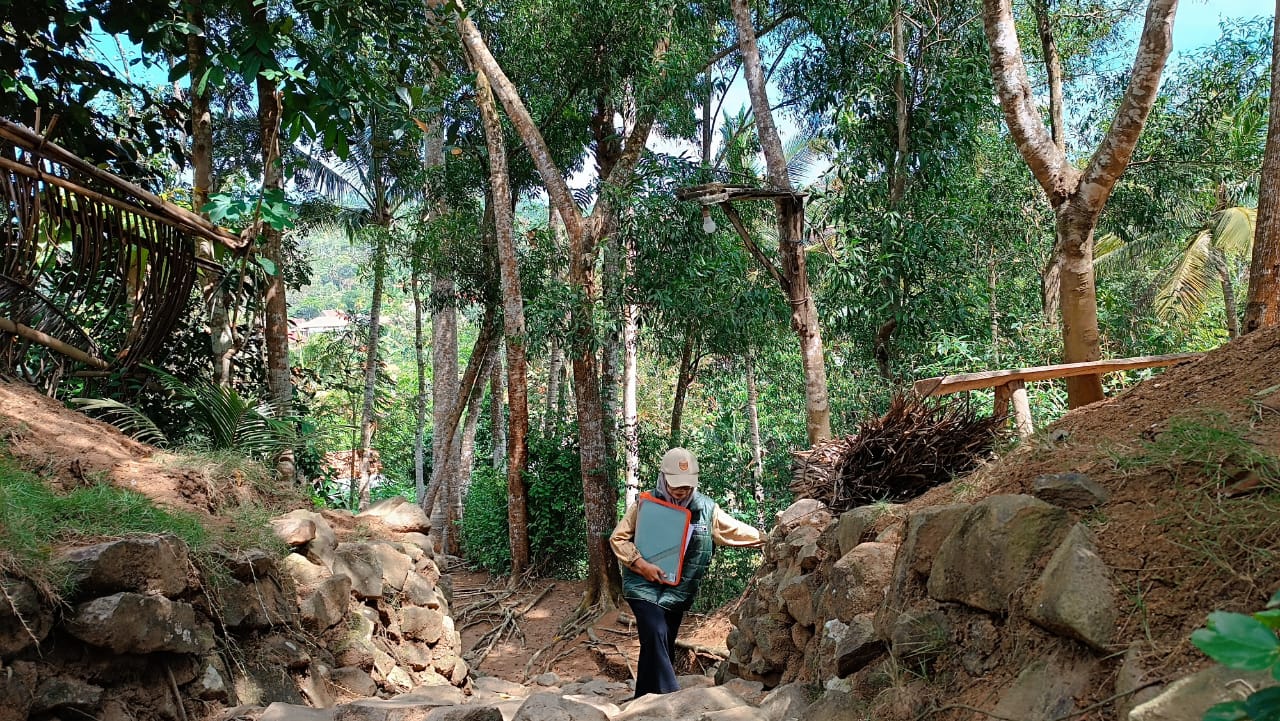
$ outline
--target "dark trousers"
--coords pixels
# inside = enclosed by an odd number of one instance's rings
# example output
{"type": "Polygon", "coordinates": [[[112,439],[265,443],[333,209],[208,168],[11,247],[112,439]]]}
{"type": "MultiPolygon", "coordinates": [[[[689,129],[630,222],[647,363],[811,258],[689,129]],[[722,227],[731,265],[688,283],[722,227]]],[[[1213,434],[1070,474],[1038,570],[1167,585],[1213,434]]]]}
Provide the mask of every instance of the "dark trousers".
{"type": "Polygon", "coordinates": [[[637,599],[627,599],[635,617],[640,644],[640,652],[636,677],[635,699],[650,693],[664,694],[679,690],[673,665],[676,639],[684,612],[670,611],[650,602],[637,599]]]}

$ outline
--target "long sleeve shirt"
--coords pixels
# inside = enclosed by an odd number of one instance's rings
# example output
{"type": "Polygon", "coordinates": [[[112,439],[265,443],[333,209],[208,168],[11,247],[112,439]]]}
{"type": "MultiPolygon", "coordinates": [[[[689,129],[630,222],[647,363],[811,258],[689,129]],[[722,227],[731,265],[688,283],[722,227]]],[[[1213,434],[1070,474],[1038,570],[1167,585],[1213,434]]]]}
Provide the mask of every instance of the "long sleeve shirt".
{"type": "MultiPolygon", "coordinates": [[[[746,547],[762,547],[763,537],[760,531],[754,527],[735,518],[720,508],[717,503],[714,510],[711,528],[713,542],[719,546],[746,547]]],[[[615,528],[610,538],[610,544],[616,556],[623,565],[629,568],[642,556],[634,543],[637,512],[639,504],[635,503],[626,512],[615,528]]]]}

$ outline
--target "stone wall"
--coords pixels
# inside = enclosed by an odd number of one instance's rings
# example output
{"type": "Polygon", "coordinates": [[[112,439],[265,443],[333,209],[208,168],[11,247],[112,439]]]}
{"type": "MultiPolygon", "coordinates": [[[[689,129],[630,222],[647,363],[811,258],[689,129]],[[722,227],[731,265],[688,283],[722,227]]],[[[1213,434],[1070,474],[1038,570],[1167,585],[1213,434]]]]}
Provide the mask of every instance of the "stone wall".
{"type": "Polygon", "coordinates": [[[1107,492],[1081,474],[1054,474],[1035,480],[1035,495],[995,495],[973,503],[908,508],[886,504],[853,509],[836,517],[818,501],[802,499],[781,513],[766,545],[764,560],[736,614],[727,642],[730,654],[719,676],[757,680],[769,687],[792,682],[818,685],[875,719],[910,719],[953,700],[957,689],[984,688],[985,706],[998,717],[1037,721],[1065,718],[1099,698],[1112,699],[1093,712],[1122,721],[1198,720],[1207,707],[1232,696],[1232,680],[1271,683],[1257,676],[1211,669],[1170,684],[1152,677],[1146,671],[1161,655],[1145,646],[1132,626],[1125,638],[1112,576],[1082,518],[1107,500],[1107,492]]]}
{"type": "Polygon", "coordinates": [[[284,556],[259,550],[220,554],[211,568],[198,568],[182,540],[166,536],[139,536],[68,549],[60,554],[71,568],[74,585],[61,606],[50,606],[25,579],[0,578],[0,719],[88,717],[109,721],[201,718],[227,706],[284,703],[329,707],[339,700],[404,692],[423,685],[466,686],[469,673],[461,654],[461,640],[450,615],[448,586],[433,558],[429,521],[417,506],[398,498],[378,503],[362,513],[294,511],[272,522],[276,533],[292,550],[284,556]]]}

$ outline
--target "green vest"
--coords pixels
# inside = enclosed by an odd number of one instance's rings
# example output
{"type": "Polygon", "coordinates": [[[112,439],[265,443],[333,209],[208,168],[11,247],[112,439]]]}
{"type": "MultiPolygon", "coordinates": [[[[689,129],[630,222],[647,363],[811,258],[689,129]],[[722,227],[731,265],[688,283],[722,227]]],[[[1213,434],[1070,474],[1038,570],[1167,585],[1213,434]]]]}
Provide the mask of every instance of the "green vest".
{"type": "Polygon", "coordinates": [[[700,584],[711,562],[714,552],[714,545],[711,531],[716,504],[710,499],[696,491],[690,505],[692,534],[684,558],[680,583],[675,586],[650,582],[628,568],[622,568],[624,598],[648,601],[670,611],[685,612],[691,606],[700,584]]]}

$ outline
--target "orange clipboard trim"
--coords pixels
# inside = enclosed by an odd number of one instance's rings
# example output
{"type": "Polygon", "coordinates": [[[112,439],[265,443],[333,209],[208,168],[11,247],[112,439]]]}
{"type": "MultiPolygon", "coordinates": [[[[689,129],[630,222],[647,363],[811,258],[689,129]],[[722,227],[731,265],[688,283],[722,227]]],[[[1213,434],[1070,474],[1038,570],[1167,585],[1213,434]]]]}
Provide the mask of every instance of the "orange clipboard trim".
{"type": "MultiPolygon", "coordinates": [[[[679,537],[679,552],[674,581],[661,580],[658,582],[666,585],[675,586],[679,584],[682,576],[684,556],[687,550],[687,543],[691,521],[691,514],[690,510],[679,505],[665,501],[645,492],[640,495],[637,504],[652,503],[683,513],[683,525],[679,537]]],[[[639,515],[643,509],[643,505],[637,505],[637,532],[639,529],[639,515]]]]}

